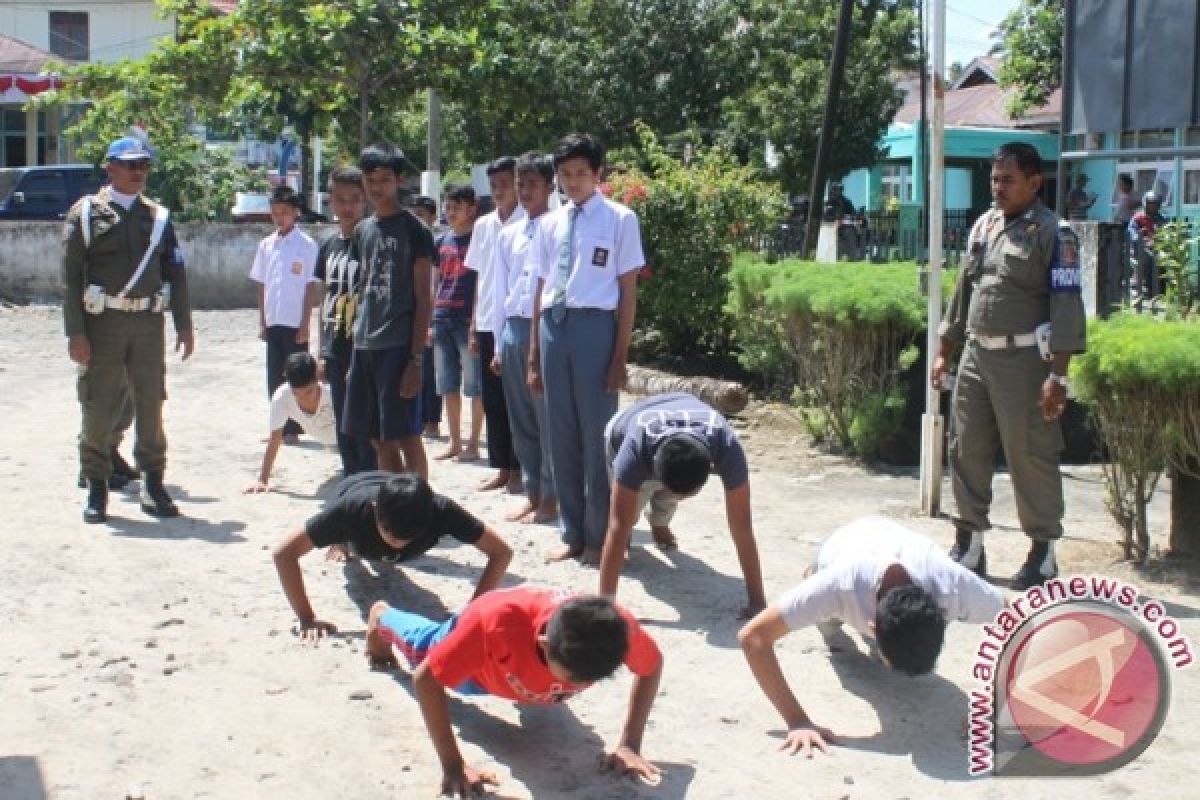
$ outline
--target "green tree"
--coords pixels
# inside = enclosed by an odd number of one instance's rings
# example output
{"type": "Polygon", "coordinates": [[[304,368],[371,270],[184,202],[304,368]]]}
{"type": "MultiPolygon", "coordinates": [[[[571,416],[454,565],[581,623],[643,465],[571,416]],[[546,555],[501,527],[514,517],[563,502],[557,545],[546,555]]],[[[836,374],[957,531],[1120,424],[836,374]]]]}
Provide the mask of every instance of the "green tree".
{"type": "MultiPolygon", "coordinates": [[[[807,191],[817,146],[839,5],[825,0],[742,0],[737,46],[750,57],[744,69],[752,76],[748,89],[726,102],[726,123],[740,153],[746,157],[760,158],[766,141],[770,141],[780,156],[778,176],[788,192],[807,191]]],[[[832,177],[875,163],[880,156],[879,142],[903,100],[893,78],[897,71],[916,68],[916,20],[913,0],[862,0],[855,5],[849,50],[840,100],[829,173],[832,177]]]]}
{"type": "Polygon", "coordinates": [[[1021,0],[1021,4],[1008,15],[1000,24],[1002,62],[998,77],[1002,87],[1016,89],[1008,102],[1006,111],[1015,119],[1023,116],[1030,110],[1044,105],[1052,92],[1062,85],[1062,47],[1064,20],[1064,5],[1062,0],[1021,0]]]}

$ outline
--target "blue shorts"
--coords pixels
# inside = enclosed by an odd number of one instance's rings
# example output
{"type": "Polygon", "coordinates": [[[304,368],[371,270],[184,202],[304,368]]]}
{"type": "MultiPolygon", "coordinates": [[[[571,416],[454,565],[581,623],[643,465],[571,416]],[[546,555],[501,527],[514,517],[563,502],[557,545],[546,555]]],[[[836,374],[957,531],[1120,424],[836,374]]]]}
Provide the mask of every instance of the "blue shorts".
{"type": "MultiPolygon", "coordinates": [[[[392,608],[380,616],[378,630],[387,641],[404,655],[410,666],[414,668],[423,662],[430,649],[452,632],[457,621],[456,613],[443,622],[437,623],[420,615],[392,608]]],[[[469,695],[484,695],[488,694],[481,686],[469,680],[453,689],[460,694],[469,695]]]]}
{"type": "Polygon", "coordinates": [[[346,435],[382,441],[394,441],[419,435],[423,427],[420,394],[413,398],[402,398],[399,392],[401,379],[412,354],[408,346],[375,350],[355,349],[351,360],[342,420],[342,432],[346,435]]]}
{"type": "Polygon", "coordinates": [[[461,392],[464,396],[472,398],[481,396],[481,366],[479,356],[470,352],[468,345],[468,338],[470,322],[469,318],[434,318],[433,323],[433,346],[435,358],[437,394],[441,396],[461,392]]]}

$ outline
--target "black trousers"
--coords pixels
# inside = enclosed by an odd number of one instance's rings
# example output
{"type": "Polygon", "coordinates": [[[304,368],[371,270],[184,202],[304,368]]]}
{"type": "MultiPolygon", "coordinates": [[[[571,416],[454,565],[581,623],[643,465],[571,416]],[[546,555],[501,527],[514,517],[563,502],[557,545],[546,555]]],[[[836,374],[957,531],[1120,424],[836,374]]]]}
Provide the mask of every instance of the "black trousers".
{"type": "Polygon", "coordinates": [[[377,459],[375,450],[368,439],[344,434],[342,422],[344,410],[347,380],[352,354],[352,346],[344,340],[335,344],[331,352],[325,354],[325,376],[330,389],[337,427],[337,444],[343,465],[344,474],[349,475],[377,469],[377,459]]]}
{"type": "Polygon", "coordinates": [[[479,347],[482,378],[482,401],[485,417],[489,466],[499,469],[517,469],[519,465],[515,454],[501,377],[491,370],[491,365],[495,352],[495,338],[491,332],[476,331],[476,335],[479,347]]]}
{"type": "MultiPolygon", "coordinates": [[[[268,400],[272,398],[276,390],[285,380],[284,368],[287,358],[294,353],[307,349],[307,345],[296,343],[297,328],[277,325],[267,327],[265,340],[266,346],[266,376],[268,400]]],[[[303,429],[293,420],[288,420],[284,430],[284,435],[299,435],[303,429]]]]}

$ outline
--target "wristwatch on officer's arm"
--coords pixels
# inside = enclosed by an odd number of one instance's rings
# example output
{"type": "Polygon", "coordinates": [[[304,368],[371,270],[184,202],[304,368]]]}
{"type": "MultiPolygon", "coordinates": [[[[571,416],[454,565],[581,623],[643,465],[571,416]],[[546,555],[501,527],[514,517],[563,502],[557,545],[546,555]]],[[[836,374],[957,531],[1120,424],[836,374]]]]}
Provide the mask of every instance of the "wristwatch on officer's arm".
{"type": "Polygon", "coordinates": [[[1051,380],[1063,387],[1064,390],[1070,389],[1068,379],[1065,375],[1060,375],[1052,371],[1048,375],[1049,380],[1051,380]]]}

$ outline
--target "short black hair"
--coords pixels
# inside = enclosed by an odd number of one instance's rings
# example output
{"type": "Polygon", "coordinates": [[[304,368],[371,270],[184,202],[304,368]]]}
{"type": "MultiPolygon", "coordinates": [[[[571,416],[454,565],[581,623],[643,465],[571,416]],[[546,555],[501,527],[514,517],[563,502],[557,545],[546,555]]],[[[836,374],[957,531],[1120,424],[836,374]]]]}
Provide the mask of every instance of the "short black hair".
{"type": "Polygon", "coordinates": [[[375,504],[375,517],[379,526],[398,538],[410,540],[427,533],[430,527],[433,513],[434,495],[428,483],[416,473],[405,472],[392,476],[379,488],[375,504]]]}
{"type": "Polygon", "coordinates": [[[314,357],[307,351],[292,353],[285,361],[284,375],[288,384],[292,389],[299,389],[312,385],[317,379],[317,363],[314,357]]]}
{"type": "Polygon", "coordinates": [[[331,170],[328,180],[328,189],[331,190],[337,185],[353,186],[363,190],[363,183],[362,170],[355,166],[351,165],[341,165],[331,170]]]}
{"type": "Polygon", "coordinates": [[[444,191],[444,197],[445,201],[455,201],[474,205],[477,201],[476,192],[472,186],[465,184],[449,184],[444,191]]]}
{"type": "Polygon", "coordinates": [[[549,155],[535,151],[529,151],[520,156],[516,163],[516,171],[518,175],[527,174],[538,174],[545,180],[548,185],[553,186],[555,175],[555,164],[549,155]]]}
{"type": "Polygon", "coordinates": [[[1118,183],[1125,185],[1132,188],[1134,184],[1134,180],[1130,175],[1126,174],[1118,174],[1118,183]]]}
{"type": "Polygon", "coordinates": [[[489,163],[486,168],[486,173],[489,177],[495,174],[504,173],[515,174],[517,160],[511,156],[502,156],[489,163]]]}
{"type": "Polygon", "coordinates": [[[994,151],[992,159],[992,164],[1000,164],[1011,159],[1020,171],[1028,177],[1042,174],[1042,160],[1036,148],[1026,142],[1010,142],[1003,144],[994,151]]]}
{"type": "Polygon", "coordinates": [[[701,489],[707,481],[711,467],[711,454],[705,444],[691,434],[680,433],[666,437],[653,456],[653,475],[671,492],[682,495],[689,495],[701,489]]]}
{"type": "Polygon", "coordinates": [[[278,186],[272,192],[269,203],[274,204],[283,204],[290,205],[298,209],[303,209],[303,200],[295,190],[289,186],[278,186]]]}
{"type": "Polygon", "coordinates": [[[436,201],[431,197],[424,195],[417,195],[410,200],[409,205],[412,208],[420,208],[435,214],[437,213],[437,208],[436,201]]]}
{"type": "Polygon", "coordinates": [[[556,168],[564,162],[574,158],[584,158],[594,170],[599,170],[605,164],[605,149],[598,139],[589,134],[581,133],[573,133],[560,139],[554,151],[553,160],[556,168]]]}
{"type": "Polygon", "coordinates": [[[378,142],[368,146],[361,151],[358,164],[361,171],[365,173],[381,169],[389,170],[398,175],[403,175],[414,168],[401,149],[388,142],[378,142]]]}
{"type": "Polygon", "coordinates": [[[628,625],[612,601],[602,596],[581,596],[568,599],[552,615],[545,629],[547,657],[566,669],[575,682],[593,682],[610,676],[624,660],[628,651],[628,625]]]}
{"type": "Polygon", "coordinates": [[[946,622],[945,615],[931,594],[919,586],[909,584],[892,588],[879,601],[876,612],[875,630],[880,651],[892,668],[911,676],[926,674],[933,669],[943,644],[946,622]]]}

